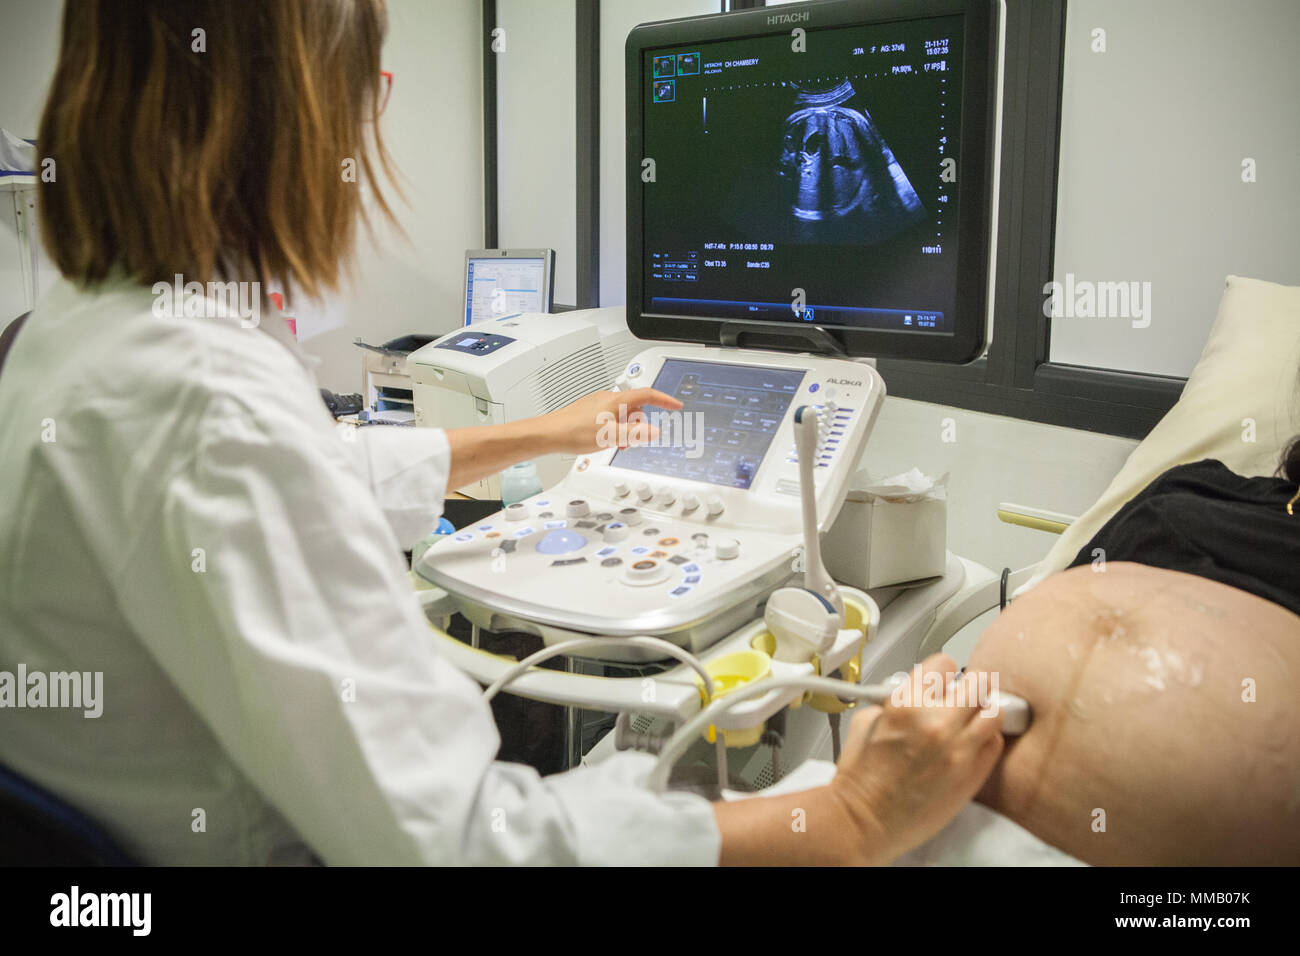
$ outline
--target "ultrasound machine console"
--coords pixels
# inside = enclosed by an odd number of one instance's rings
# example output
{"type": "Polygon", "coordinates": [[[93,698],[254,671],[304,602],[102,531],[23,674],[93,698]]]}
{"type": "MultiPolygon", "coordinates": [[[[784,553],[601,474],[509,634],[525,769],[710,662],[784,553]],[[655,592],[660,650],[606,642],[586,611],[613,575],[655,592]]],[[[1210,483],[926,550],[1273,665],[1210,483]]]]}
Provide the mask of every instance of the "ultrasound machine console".
{"type": "MultiPolygon", "coordinates": [[[[429,581],[459,597],[463,614],[489,630],[528,630],[552,642],[584,634],[624,635],[655,634],[696,652],[760,613],[766,595],[793,575],[802,539],[799,478],[793,428],[794,409],[806,405],[819,410],[821,422],[815,469],[820,531],[829,529],[884,396],[884,383],[871,365],[815,356],[691,346],[658,346],[639,353],[621,379],[629,388],[652,386],[683,401],[681,412],[651,412],[661,429],[658,444],[583,455],[560,484],[456,534],[428,554],[418,570],[429,581]]],[[[616,649],[602,652],[604,659],[641,659],[645,651],[619,654],[616,649]]]]}
{"type": "MultiPolygon", "coordinates": [[[[720,747],[756,744],[765,721],[801,701],[834,715],[870,680],[913,665],[940,607],[954,597],[971,563],[952,557],[942,579],[885,594],[840,587],[833,603],[795,594],[767,624],[773,592],[795,582],[816,543],[836,519],[886,393],[875,358],[967,363],[985,348],[996,164],[998,0],[827,0],[642,25],[627,37],[627,325],[646,346],[628,361],[617,387],[653,387],[682,401],[682,410],[646,409],[661,428],[656,443],[581,455],[561,482],[441,541],[417,563],[431,620],[459,612],[480,628],[539,634],[547,648],[517,666],[447,638],[447,655],[480,681],[526,697],[620,712],[617,746],[640,746],[631,714],[682,727],[708,703],[720,747]],[[665,661],[650,696],[641,680],[569,674],[529,667],[547,653],[639,666],[665,661]],[[804,651],[772,643],[797,622],[800,607],[811,611],[804,651]],[[734,681],[749,682],[726,717],[708,700],[734,681]],[[795,434],[814,460],[799,461],[795,434]]],[[[792,718],[784,739],[797,742],[802,724],[792,718]]],[[[820,752],[817,738],[800,742],[804,754],[820,752]]]]}

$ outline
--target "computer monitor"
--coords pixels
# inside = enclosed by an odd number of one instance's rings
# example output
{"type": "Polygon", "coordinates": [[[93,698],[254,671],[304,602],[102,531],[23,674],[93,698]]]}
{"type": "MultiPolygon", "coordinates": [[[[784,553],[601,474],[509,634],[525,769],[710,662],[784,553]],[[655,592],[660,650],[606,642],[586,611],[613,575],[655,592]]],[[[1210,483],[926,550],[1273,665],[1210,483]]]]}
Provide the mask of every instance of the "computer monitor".
{"type": "Polygon", "coordinates": [[[638,337],[960,362],[978,357],[985,343],[996,87],[995,17],[992,0],[826,0],[637,26],[627,40],[628,325],[638,337]]]}
{"type": "Polygon", "coordinates": [[[523,312],[552,312],[555,251],[548,249],[485,249],[467,251],[464,288],[465,324],[498,318],[523,312]]]}

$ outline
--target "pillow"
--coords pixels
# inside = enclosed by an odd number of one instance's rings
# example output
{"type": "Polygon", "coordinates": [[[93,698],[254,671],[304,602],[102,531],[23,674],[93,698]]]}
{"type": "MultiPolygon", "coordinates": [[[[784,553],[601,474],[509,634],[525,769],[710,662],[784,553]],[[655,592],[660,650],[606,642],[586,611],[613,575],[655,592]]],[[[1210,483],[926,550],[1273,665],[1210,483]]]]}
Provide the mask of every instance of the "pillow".
{"type": "Polygon", "coordinates": [[[1021,593],[1051,574],[1066,568],[1111,516],[1159,475],[1177,465],[1208,458],[1221,460],[1232,471],[1249,477],[1275,474],[1282,450],[1300,430],[1300,288],[1230,275],[1208,341],[1176,404],[1137,447],[1096,503],[1062,534],[1033,577],[1016,593],[1021,593]]]}

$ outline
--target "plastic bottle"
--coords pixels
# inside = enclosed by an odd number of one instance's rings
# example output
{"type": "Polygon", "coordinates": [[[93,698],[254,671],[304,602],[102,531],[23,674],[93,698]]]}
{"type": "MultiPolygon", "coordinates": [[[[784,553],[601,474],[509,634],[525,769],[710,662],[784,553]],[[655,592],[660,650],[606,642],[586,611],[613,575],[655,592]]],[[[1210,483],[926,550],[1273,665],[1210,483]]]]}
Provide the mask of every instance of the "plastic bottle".
{"type": "Polygon", "coordinates": [[[543,488],[534,463],[530,462],[522,462],[511,466],[501,473],[501,498],[504,506],[524,500],[542,492],[543,488]]]}

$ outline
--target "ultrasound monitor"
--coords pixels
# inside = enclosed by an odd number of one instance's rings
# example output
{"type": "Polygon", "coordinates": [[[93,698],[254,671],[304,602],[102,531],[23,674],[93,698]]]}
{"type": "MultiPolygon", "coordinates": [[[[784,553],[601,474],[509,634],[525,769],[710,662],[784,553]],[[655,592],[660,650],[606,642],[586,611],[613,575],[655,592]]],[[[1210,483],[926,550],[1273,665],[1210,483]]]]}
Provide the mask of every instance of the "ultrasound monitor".
{"type": "Polygon", "coordinates": [[[991,200],[992,104],[995,94],[992,11],[987,0],[829,0],[639,26],[628,39],[628,322],[635,335],[649,338],[963,362],[976,358],[984,346],[991,200]]]}
{"type": "Polygon", "coordinates": [[[553,307],[552,292],[554,269],[554,251],[549,249],[486,249],[466,251],[464,301],[464,324],[502,318],[524,312],[550,313],[553,307]]]}

